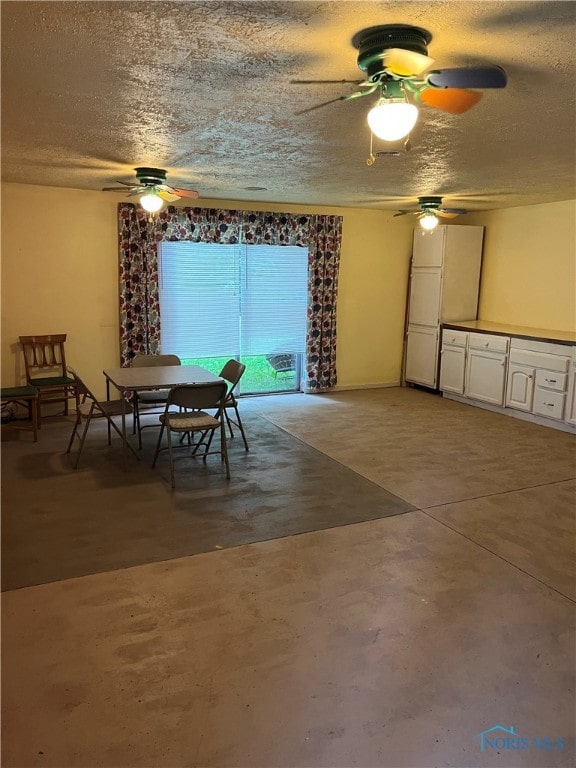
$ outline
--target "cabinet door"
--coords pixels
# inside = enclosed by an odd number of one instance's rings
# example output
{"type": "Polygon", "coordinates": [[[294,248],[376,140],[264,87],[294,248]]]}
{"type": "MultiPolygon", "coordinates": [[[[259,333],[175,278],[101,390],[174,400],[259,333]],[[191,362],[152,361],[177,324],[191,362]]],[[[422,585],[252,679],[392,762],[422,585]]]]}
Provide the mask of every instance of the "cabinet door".
{"type": "Polygon", "coordinates": [[[576,424],[576,369],[575,367],[571,374],[570,381],[568,399],[568,405],[566,415],[566,420],[572,424],[576,424]]]}
{"type": "Polygon", "coordinates": [[[407,381],[431,387],[436,387],[438,350],[438,329],[408,327],[405,376],[407,381]]]}
{"type": "Polygon", "coordinates": [[[510,363],[508,367],[508,375],[505,405],[509,407],[524,411],[531,411],[534,387],[534,382],[535,372],[533,368],[513,363],[510,363]]]}
{"type": "Polygon", "coordinates": [[[439,315],[441,291],[441,282],[442,274],[440,268],[416,268],[412,270],[411,279],[409,323],[418,325],[431,326],[437,326],[439,321],[439,315]]]}
{"type": "Polygon", "coordinates": [[[441,266],[443,262],[446,226],[441,225],[431,232],[426,232],[419,226],[415,227],[413,238],[413,258],[412,265],[415,267],[432,266],[441,266]]]}
{"type": "Polygon", "coordinates": [[[468,355],[466,370],[465,395],[472,398],[496,405],[503,405],[504,401],[506,355],[500,353],[470,349],[468,355]]]}
{"type": "Polygon", "coordinates": [[[463,394],[464,390],[465,368],[465,348],[446,345],[444,345],[441,351],[440,383],[439,388],[443,391],[459,394],[463,394]]]}

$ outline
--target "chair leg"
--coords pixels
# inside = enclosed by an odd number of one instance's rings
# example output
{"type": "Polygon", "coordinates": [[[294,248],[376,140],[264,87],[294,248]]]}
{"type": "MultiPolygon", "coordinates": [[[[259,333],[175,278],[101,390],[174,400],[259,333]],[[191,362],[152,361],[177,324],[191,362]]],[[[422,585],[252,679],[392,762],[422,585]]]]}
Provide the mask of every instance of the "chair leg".
{"type": "Polygon", "coordinates": [[[230,473],[228,457],[226,435],[225,429],[225,425],[222,420],[220,431],[221,449],[221,456],[224,461],[226,469],[226,478],[230,480],[230,473]]]}
{"type": "Polygon", "coordinates": [[[246,451],[250,451],[248,445],[243,426],[237,406],[235,404],[234,409],[236,415],[237,421],[236,423],[240,430],[242,436],[246,451]]]}
{"type": "Polygon", "coordinates": [[[229,416],[227,410],[225,412],[225,417],[226,421],[229,431],[231,439],[234,438],[234,435],[232,427],[232,421],[229,416]]]}
{"type": "Polygon", "coordinates": [[[70,454],[73,442],[78,430],[78,428],[81,422],[81,416],[79,412],[77,412],[77,416],[70,438],[66,451],[66,454],[70,454]]]}
{"type": "Polygon", "coordinates": [[[165,427],[165,423],[162,423],[160,431],[153,460],[152,467],[153,468],[155,467],[158,455],[159,455],[161,443],[165,427]]]}
{"type": "Polygon", "coordinates": [[[172,433],[169,427],[168,429],[168,449],[170,469],[171,481],[171,486],[174,490],[175,486],[174,463],[173,459],[172,438],[172,433]]]}
{"type": "Polygon", "coordinates": [[[78,468],[80,458],[91,419],[92,413],[92,408],[86,418],[84,429],[80,438],[80,442],[75,461],[73,465],[74,470],[78,468]]]}

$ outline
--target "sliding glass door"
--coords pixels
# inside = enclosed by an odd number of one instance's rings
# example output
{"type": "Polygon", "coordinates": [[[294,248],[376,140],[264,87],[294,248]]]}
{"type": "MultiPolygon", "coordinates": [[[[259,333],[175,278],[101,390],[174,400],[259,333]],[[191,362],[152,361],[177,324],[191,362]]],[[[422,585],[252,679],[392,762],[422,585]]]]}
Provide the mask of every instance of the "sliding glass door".
{"type": "Polygon", "coordinates": [[[240,385],[243,394],[300,390],[301,369],[305,344],[307,300],[308,252],[306,248],[292,246],[240,245],[224,245],[178,241],[158,244],[161,317],[161,353],[175,353],[186,363],[197,363],[218,373],[225,362],[232,357],[240,360],[248,366],[240,385]]]}

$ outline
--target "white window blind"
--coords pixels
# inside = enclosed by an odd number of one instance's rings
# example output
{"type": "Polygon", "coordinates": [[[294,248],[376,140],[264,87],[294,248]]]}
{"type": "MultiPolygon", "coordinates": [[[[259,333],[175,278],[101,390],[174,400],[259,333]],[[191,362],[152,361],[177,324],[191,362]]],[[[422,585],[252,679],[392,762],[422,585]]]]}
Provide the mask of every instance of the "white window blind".
{"type": "Polygon", "coordinates": [[[305,248],[290,246],[219,245],[185,242],[163,242],[159,244],[160,301],[161,309],[161,348],[163,353],[173,353],[183,358],[262,355],[276,352],[299,353],[304,351],[306,323],[308,254],[305,248]]]}

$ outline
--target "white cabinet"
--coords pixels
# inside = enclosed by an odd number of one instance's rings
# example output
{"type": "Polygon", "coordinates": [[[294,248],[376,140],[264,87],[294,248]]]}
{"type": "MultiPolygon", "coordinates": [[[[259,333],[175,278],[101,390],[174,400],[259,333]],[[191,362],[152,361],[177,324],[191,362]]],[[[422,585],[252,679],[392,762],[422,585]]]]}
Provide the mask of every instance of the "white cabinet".
{"type": "Polygon", "coordinates": [[[411,277],[410,316],[410,324],[434,327],[438,326],[440,317],[441,269],[424,267],[413,269],[411,277]]]}
{"type": "Polygon", "coordinates": [[[440,381],[439,388],[444,392],[450,392],[458,394],[463,394],[464,390],[466,359],[466,351],[468,334],[464,332],[444,329],[442,335],[442,342],[440,366],[440,381]]]}
{"type": "Polygon", "coordinates": [[[534,385],[535,369],[529,366],[519,364],[511,361],[508,367],[508,374],[505,406],[523,411],[530,412],[532,408],[534,385]]]}
{"type": "Polygon", "coordinates": [[[576,347],[573,351],[574,355],[571,374],[570,375],[570,381],[568,393],[568,399],[566,413],[566,420],[568,423],[576,426],[576,347]]]}
{"type": "Polygon", "coordinates": [[[479,321],[454,323],[453,327],[443,327],[440,375],[440,388],[446,397],[566,431],[576,433],[576,345],[570,342],[558,343],[550,332],[550,340],[510,335],[511,330],[497,332],[496,324],[479,321]]]}
{"type": "Polygon", "coordinates": [[[407,380],[429,387],[435,387],[438,356],[438,329],[431,328],[411,326],[408,332],[408,340],[405,369],[407,380]]]}
{"type": "Polygon", "coordinates": [[[509,341],[508,337],[470,333],[469,338],[469,346],[466,367],[465,387],[464,392],[465,396],[495,405],[503,405],[506,377],[507,354],[509,341]]]}
{"type": "Polygon", "coordinates": [[[502,405],[504,401],[504,394],[506,357],[500,354],[478,350],[469,350],[466,372],[465,395],[470,398],[490,403],[494,405],[502,405]]]}
{"type": "Polygon", "coordinates": [[[564,418],[567,396],[569,370],[572,354],[572,349],[553,343],[522,339],[512,339],[511,344],[506,405],[549,418],[560,420],[564,418]],[[523,387],[521,370],[525,370],[529,379],[526,383],[526,404],[522,403],[523,387]]]}
{"type": "Polygon", "coordinates": [[[478,298],[483,232],[482,226],[441,225],[431,232],[426,233],[418,226],[414,232],[406,347],[405,380],[433,388],[438,386],[438,344],[440,323],[449,321],[468,320],[476,318],[478,298]],[[434,345],[431,340],[433,331],[435,335],[434,345]],[[434,346],[434,354],[430,354],[434,346]]]}

